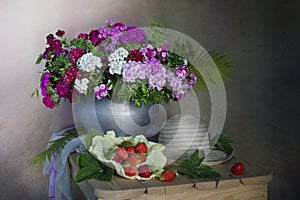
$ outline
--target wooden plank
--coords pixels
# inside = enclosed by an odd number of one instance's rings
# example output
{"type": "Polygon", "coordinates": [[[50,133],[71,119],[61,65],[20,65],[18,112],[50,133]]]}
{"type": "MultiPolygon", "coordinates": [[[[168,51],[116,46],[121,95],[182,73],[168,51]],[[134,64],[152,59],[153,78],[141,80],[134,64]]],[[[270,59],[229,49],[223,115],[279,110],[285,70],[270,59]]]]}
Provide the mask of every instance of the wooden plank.
{"type": "Polygon", "coordinates": [[[133,199],[136,200],[158,200],[156,199],[163,200],[230,200],[266,200],[267,198],[267,185],[251,185],[249,186],[245,186],[233,188],[214,189],[210,190],[196,190],[198,189],[187,190],[182,192],[178,192],[171,194],[162,196],[158,194],[151,194],[153,195],[143,194],[141,197],[133,199]]]}
{"type": "Polygon", "coordinates": [[[170,182],[165,182],[158,180],[140,181],[147,189],[146,194],[152,195],[153,194],[166,195],[171,194],[175,192],[179,192],[184,191],[188,189],[191,189],[194,185],[194,183],[192,182],[184,176],[177,176],[179,177],[175,177],[174,181],[170,182]]]}

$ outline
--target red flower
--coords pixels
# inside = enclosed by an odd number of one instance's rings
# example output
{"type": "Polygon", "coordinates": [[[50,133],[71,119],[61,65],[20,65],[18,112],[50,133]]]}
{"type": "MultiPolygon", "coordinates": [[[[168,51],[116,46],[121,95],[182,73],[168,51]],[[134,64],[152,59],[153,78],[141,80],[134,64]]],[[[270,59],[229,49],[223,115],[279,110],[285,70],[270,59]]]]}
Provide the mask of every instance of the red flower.
{"type": "Polygon", "coordinates": [[[79,48],[73,48],[70,53],[70,59],[73,64],[75,64],[78,59],[85,53],[84,50],[83,50],[79,48]]]}

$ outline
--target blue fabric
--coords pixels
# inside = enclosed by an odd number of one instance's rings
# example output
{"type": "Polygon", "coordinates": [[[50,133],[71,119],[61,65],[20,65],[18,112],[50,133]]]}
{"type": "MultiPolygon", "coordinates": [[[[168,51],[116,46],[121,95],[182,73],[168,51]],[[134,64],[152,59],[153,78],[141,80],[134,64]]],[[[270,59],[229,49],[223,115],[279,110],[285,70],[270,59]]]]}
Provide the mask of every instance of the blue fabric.
{"type": "MultiPolygon", "coordinates": [[[[50,175],[49,180],[49,200],[72,200],[72,196],[70,180],[70,172],[68,164],[68,156],[78,148],[82,147],[82,143],[81,139],[78,137],[73,139],[66,144],[62,150],[60,154],[54,153],[50,163],[49,161],[46,162],[43,169],[43,174],[48,174],[50,175]]],[[[66,131],[72,129],[74,129],[74,127],[70,127],[60,132],[54,133],[51,138],[50,141],[63,137],[60,135],[62,134],[66,131]]]]}

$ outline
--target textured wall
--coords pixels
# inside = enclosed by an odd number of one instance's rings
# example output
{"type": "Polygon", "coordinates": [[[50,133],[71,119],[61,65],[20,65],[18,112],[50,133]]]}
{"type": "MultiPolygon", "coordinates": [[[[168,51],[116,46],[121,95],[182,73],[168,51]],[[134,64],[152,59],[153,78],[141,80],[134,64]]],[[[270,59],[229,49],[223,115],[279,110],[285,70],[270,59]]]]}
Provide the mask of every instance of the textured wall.
{"type": "Polygon", "coordinates": [[[0,5],[0,23],[1,27],[0,48],[1,65],[0,82],[1,87],[0,92],[0,199],[47,199],[48,176],[41,176],[41,168],[32,166],[30,162],[33,156],[44,149],[52,132],[59,130],[72,124],[72,116],[69,103],[64,104],[58,109],[50,110],[43,107],[40,99],[30,99],[29,95],[38,85],[40,67],[34,65],[36,57],[44,48],[44,36],[60,28],[65,29],[71,38],[78,32],[83,32],[101,26],[105,19],[118,20],[144,27],[151,19],[159,20],[169,28],[185,33],[198,41],[207,49],[213,49],[221,51],[230,56],[233,63],[239,67],[234,71],[227,85],[228,110],[224,133],[231,136],[235,141],[235,154],[241,158],[258,163],[274,173],[274,179],[270,186],[270,199],[294,199],[299,185],[299,149],[298,140],[299,126],[295,126],[299,121],[299,82],[297,78],[299,71],[296,60],[299,41],[299,5],[291,1],[277,2],[273,1],[243,0],[216,1],[202,0],[167,0],[163,1],[155,0],[92,0],[88,1],[78,0],[50,1],[28,0],[21,1],[11,0],[1,0],[0,5]]]}

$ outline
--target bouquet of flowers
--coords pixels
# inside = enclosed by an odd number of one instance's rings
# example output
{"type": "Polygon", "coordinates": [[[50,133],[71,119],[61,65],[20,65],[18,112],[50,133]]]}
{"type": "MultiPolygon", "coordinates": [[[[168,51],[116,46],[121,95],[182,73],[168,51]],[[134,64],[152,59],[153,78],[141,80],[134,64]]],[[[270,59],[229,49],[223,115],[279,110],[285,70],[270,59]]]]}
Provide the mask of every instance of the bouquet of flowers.
{"type": "Polygon", "coordinates": [[[66,39],[64,30],[58,30],[55,35],[49,34],[46,38],[47,46],[44,52],[40,54],[36,63],[39,64],[43,61],[45,62],[45,67],[41,76],[40,87],[43,97],[43,102],[46,107],[53,108],[59,105],[61,100],[77,101],[82,95],[93,94],[97,99],[110,98],[114,95],[118,96],[118,99],[132,101],[138,106],[143,104],[167,102],[170,100],[179,100],[185,97],[187,93],[191,91],[197,80],[196,74],[192,72],[190,63],[184,58],[170,51],[166,40],[159,42],[143,29],[140,29],[133,26],[127,26],[122,23],[115,23],[110,21],[106,21],[104,26],[86,33],[81,33],[74,39],[66,39]]]}

